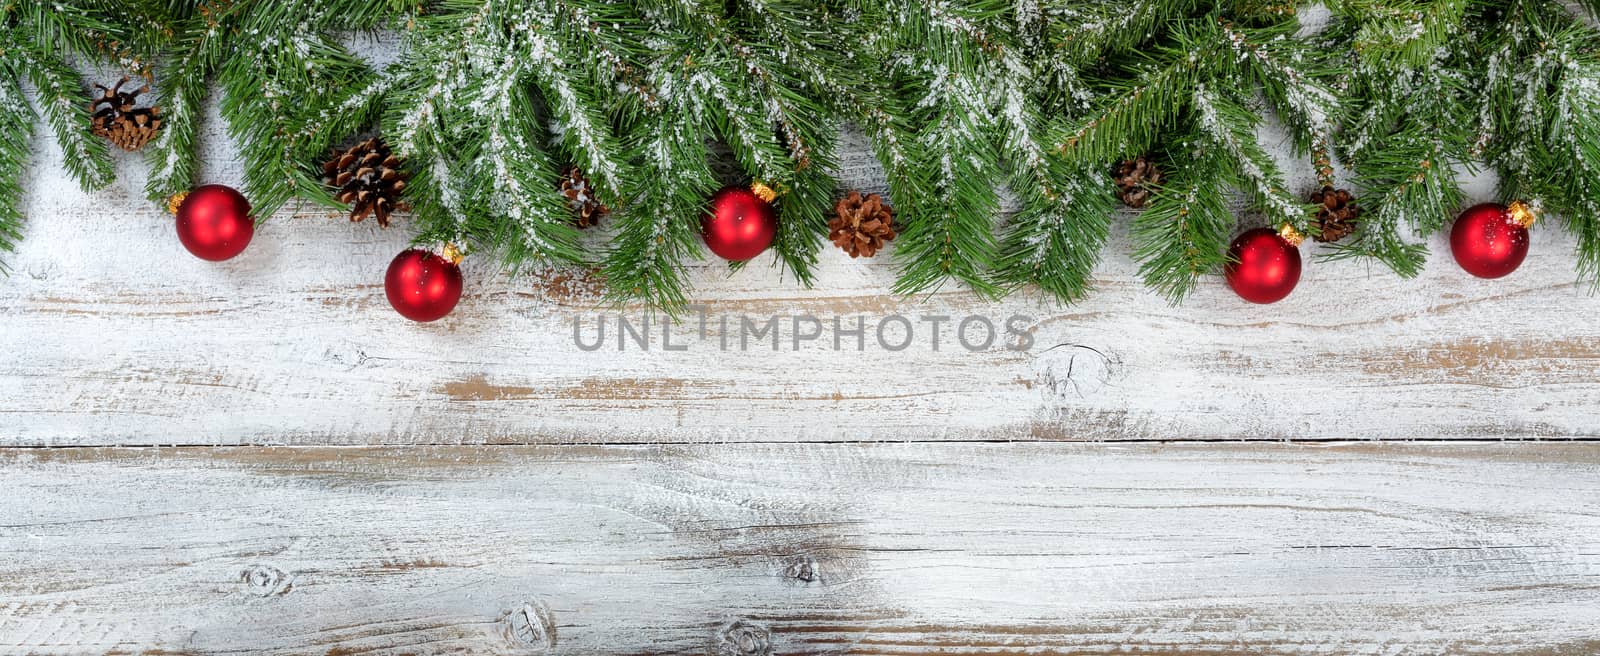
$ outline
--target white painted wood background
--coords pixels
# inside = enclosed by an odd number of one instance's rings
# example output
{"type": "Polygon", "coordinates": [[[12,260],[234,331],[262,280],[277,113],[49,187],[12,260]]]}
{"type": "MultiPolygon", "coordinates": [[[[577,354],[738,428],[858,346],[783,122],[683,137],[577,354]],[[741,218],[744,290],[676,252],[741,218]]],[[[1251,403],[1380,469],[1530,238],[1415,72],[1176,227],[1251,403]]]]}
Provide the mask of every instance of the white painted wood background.
{"type": "Polygon", "coordinates": [[[0,649],[25,653],[203,653],[924,654],[1492,654],[1589,655],[1600,651],[1600,514],[1594,513],[1596,450],[1585,444],[1388,445],[744,444],[731,445],[104,449],[0,450],[8,487],[29,493],[0,529],[0,649]]]}
{"type": "MultiPolygon", "coordinates": [[[[423,326],[398,319],[383,300],[381,273],[409,235],[311,210],[273,216],[238,260],[212,265],[186,255],[162,209],[141,199],[145,167],[128,156],[113,188],[85,195],[66,181],[57,152],[42,134],[29,186],[27,234],[0,294],[0,653],[1079,654],[1505,654],[1590,656],[1600,652],[1600,305],[1574,277],[1571,238],[1550,225],[1536,230],[1530,260],[1510,279],[1480,282],[1459,272],[1436,237],[1434,262],[1410,282],[1362,264],[1309,262],[1298,292],[1274,307],[1244,305],[1217,279],[1174,308],[1140,286],[1124,231],[1113,238],[1088,301],[1064,308],[1029,293],[991,304],[954,289],[912,300],[889,295],[893,265],[826,252],[817,289],[800,289],[758,262],[736,275],[709,263],[695,267],[696,298],[715,316],[813,314],[822,317],[1027,314],[1036,349],[975,353],[921,339],[907,352],[803,350],[580,351],[572,325],[599,312],[596,282],[569,270],[508,279],[481,259],[467,261],[467,297],[451,318],[423,326]]],[[[237,183],[242,176],[216,117],[203,130],[205,182],[237,183]]],[[[881,191],[881,175],[853,136],[843,159],[845,185],[881,191]]]]}

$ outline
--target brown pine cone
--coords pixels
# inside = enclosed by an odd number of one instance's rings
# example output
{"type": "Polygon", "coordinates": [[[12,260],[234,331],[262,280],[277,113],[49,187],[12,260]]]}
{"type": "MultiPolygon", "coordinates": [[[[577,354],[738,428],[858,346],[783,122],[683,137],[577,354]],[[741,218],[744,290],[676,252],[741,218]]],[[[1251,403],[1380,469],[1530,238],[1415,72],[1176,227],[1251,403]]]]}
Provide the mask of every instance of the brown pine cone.
{"type": "Polygon", "coordinates": [[[878,194],[863,195],[858,191],[852,191],[835,205],[836,216],[829,222],[831,241],[852,257],[872,257],[883,248],[884,243],[893,240],[896,236],[893,226],[893,208],[885,204],[878,194]]]}
{"type": "Polygon", "coordinates": [[[1318,231],[1315,236],[1319,242],[1335,242],[1353,233],[1356,228],[1361,211],[1352,194],[1347,189],[1336,189],[1330,186],[1325,186],[1320,190],[1311,194],[1310,199],[1312,203],[1320,205],[1314,224],[1318,231]]]}
{"type": "Polygon", "coordinates": [[[394,154],[382,139],[373,137],[342,151],[334,151],[330,159],[324,164],[322,182],[335,189],[338,201],[351,205],[349,217],[352,222],[359,222],[374,214],[380,227],[389,227],[391,212],[408,208],[400,199],[406,187],[406,174],[402,171],[403,160],[394,154]]]}
{"type": "Polygon", "coordinates": [[[1164,176],[1160,168],[1149,158],[1141,156],[1121,163],[1115,172],[1115,179],[1119,197],[1124,204],[1132,208],[1143,208],[1155,190],[1163,184],[1164,176]]]}
{"type": "Polygon", "coordinates": [[[609,208],[599,201],[594,192],[593,186],[581,169],[575,166],[569,166],[562,171],[559,187],[569,206],[576,216],[576,224],[578,228],[585,229],[598,223],[599,219],[609,213],[609,208]]]}
{"type": "Polygon", "coordinates": [[[148,85],[134,91],[122,91],[123,86],[131,79],[125,76],[110,88],[97,84],[94,87],[103,93],[90,104],[92,131],[96,136],[108,139],[111,143],[126,151],[135,151],[141,148],[155,136],[162,124],[159,107],[137,107],[137,97],[149,91],[148,85]]]}

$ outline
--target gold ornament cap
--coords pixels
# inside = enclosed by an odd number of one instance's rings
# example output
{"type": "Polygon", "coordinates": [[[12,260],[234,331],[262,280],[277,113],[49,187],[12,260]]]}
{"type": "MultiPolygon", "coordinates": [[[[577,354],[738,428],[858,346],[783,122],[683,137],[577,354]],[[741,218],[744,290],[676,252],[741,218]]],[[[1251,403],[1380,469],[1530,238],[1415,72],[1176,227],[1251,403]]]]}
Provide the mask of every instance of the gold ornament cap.
{"type": "Polygon", "coordinates": [[[441,255],[453,264],[459,265],[464,259],[465,253],[453,243],[446,243],[443,248],[441,255]]]}
{"type": "Polygon", "coordinates": [[[1303,242],[1305,238],[1304,234],[1299,231],[1291,224],[1286,222],[1279,227],[1278,235],[1292,247],[1299,247],[1303,242]]]}
{"type": "Polygon", "coordinates": [[[1508,217],[1510,221],[1526,229],[1531,227],[1537,220],[1537,213],[1529,204],[1519,200],[1515,200],[1510,203],[1507,208],[1508,217]]]}
{"type": "Polygon", "coordinates": [[[169,214],[177,215],[179,209],[188,196],[188,192],[178,192],[169,197],[167,201],[166,207],[169,214]]]}
{"type": "Polygon", "coordinates": [[[776,191],[761,181],[757,180],[752,182],[750,186],[751,191],[768,203],[774,202],[779,194],[776,191]]]}

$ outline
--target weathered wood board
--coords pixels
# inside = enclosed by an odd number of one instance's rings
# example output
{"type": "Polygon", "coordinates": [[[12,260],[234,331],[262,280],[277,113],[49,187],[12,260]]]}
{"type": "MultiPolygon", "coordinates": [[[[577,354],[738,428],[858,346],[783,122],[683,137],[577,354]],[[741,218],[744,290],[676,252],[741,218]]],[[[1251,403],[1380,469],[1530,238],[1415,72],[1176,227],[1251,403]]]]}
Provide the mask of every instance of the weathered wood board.
{"type": "MultiPolygon", "coordinates": [[[[1593,656],[1600,647],[1600,300],[1574,281],[1571,237],[1541,228],[1523,270],[1499,282],[1471,280],[1442,254],[1414,281],[1359,264],[1310,262],[1298,293],[1275,307],[1246,306],[1215,280],[1178,308],[1142,289],[1120,225],[1085,303],[1065,308],[1026,293],[994,304],[953,288],[915,299],[892,296],[893,260],[859,261],[826,251],[815,290],[800,289],[760,259],[741,273],[703,262],[690,273],[712,326],[702,341],[694,315],[648,348],[616,348],[616,310],[599,307],[598,281],[578,270],[502,276],[483,257],[468,259],[468,297],[448,320],[421,326],[398,319],[382,297],[381,272],[408,237],[309,209],[272,216],[244,256],[222,265],[195,261],[178,246],[169,217],[141,197],[144,166],[126,158],[117,186],[89,195],[75,190],[43,134],[29,194],[27,237],[0,292],[0,654],[427,653],[698,654],[1499,654],[1593,656]],[[778,315],[877,324],[901,314],[915,330],[908,348],[832,349],[830,333],[794,348],[791,336],[723,350],[717,321],[778,315]],[[962,349],[953,324],[974,314],[1001,325],[1017,314],[1033,348],[962,349]],[[575,344],[574,325],[587,343],[603,313],[612,331],[598,352],[575,344]],[[936,349],[923,316],[947,316],[936,349]]],[[[202,132],[204,181],[238,183],[237,158],[214,116],[202,132]]],[[[882,177],[858,137],[847,134],[843,185],[881,191],[882,177]]]]}
{"type": "MultiPolygon", "coordinates": [[[[1116,234],[1097,273],[1098,291],[1081,304],[1064,308],[1026,292],[1001,303],[987,303],[958,288],[908,300],[889,294],[896,268],[887,256],[864,262],[827,250],[815,290],[804,290],[772,270],[769,254],[735,275],[707,261],[691,274],[711,322],[710,339],[700,342],[696,316],[672,331],[673,352],[655,332],[650,350],[618,349],[614,319],[603,350],[586,352],[574,342],[574,325],[592,343],[600,313],[597,282],[577,270],[505,278],[483,257],[467,260],[468,295],[454,315],[429,326],[403,321],[386,306],[380,280],[390,258],[405,247],[406,230],[353,225],[322,211],[285,212],[262,226],[248,252],[227,264],[202,263],[183,252],[162,209],[142,199],[143,164],[128,158],[116,187],[86,195],[65,182],[57,151],[42,142],[22,251],[7,258],[15,273],[1,283],[0,445],[551,443],[633,443],[784,440],[1027,439],[1031,440],[1572,438],[1600,436],[1600,301],[1574,280],[1571,237],[1554,228],[1536,230],[1531,257],[1515,276],[1497,281],[1473,280],[1441,254],[1416,281],[1358,263],[1311,262],[1297,294],[1273,307],[1251,307],[1214,279],[1178,308],[1141,287],[1126,234],[1116,234]],[[834,351],[830,332],[795,349],[786,322],[777,353],[760,340],[747,351],[720,348],[717,321],[802,315],[876,327],[897,313],[913,323],[915,334],[906,350],[887,351],[870,335],[863,353],[846,336],[834,351]],[[957,344],[954,322],[975,314],[1001,325],[1014,314],[1036,345],[1026,353],[995,346],[973,353],[957,344]],[[925,316],[947,316],[937,351],[925,316]]],[[[215,119],[204,132],[206,181],[237,182],[241,172],[215,119]]],[[[858,137],[845,146],[844,185],[881,190],[882,177],[858,137]]],[[[621,312],[638,324],[640,310],[621,312]]]]}
{"type": "Polygon", "coordinates": [[[0,653],[129,653],[998,654],[1462,654],[1590,655],[1600,649],[1600,444],[1105,445],[925,444],[332,448],[2,449],[0,457],[0,653]]]}

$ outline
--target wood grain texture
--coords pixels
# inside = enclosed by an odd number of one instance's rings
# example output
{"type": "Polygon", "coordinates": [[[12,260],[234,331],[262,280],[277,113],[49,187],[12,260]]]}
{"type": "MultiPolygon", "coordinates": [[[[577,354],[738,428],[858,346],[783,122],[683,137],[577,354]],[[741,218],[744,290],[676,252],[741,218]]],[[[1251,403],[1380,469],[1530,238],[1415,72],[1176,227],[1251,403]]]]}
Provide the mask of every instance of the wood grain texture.
{"type": "Polygon", "coordinates": [[[1594,654],[1600,642],[1600,445],[1120,445],[923,443],[891,445],[818,445],[94,449],[0,450],[0,653],[275,653],[308,654],[490,653],[639,654],[1594,654]]]}

